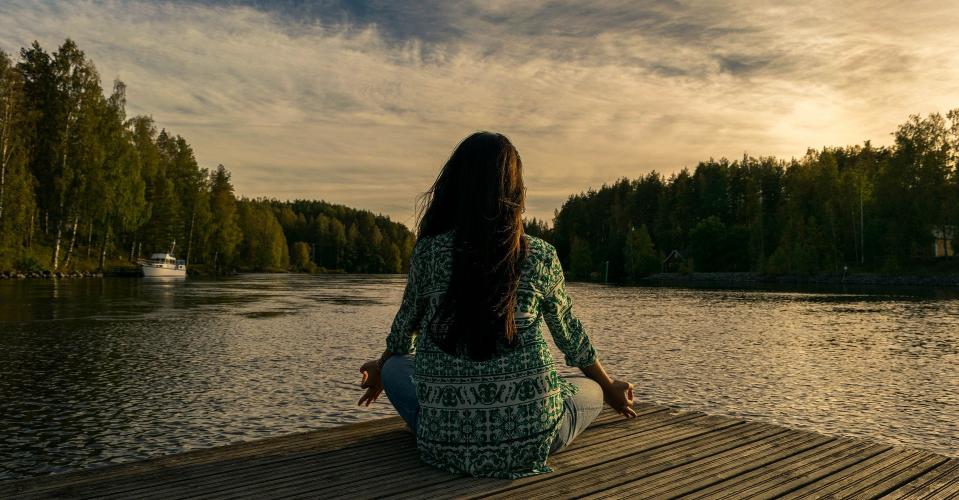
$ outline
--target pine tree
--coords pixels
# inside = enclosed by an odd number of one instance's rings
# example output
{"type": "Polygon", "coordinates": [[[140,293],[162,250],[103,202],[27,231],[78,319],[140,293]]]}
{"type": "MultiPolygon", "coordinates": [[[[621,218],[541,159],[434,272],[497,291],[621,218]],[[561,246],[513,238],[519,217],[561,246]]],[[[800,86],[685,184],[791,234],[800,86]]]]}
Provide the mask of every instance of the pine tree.
{"type": "Polygon", "coordinates": [[[223,165],[219,165],[210,176],[210,212],[211,216],[210,249],[213,253],[212,262],[215,270],[219,271],[219,266],[223,263],[229,265],[233,262],[234,253],[243,236],[238,221],[237,203],[234,195],[229,173],[223,165]]]}

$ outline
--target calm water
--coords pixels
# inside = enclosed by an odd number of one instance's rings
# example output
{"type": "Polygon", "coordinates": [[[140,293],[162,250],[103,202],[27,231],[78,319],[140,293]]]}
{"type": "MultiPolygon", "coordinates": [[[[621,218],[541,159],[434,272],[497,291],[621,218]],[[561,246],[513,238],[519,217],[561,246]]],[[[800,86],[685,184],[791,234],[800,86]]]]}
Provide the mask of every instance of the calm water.
{"type": "MultiPolygon", "coordinates": [[[[130,279],[0,282],[0,480],[115,463],[387,416],[392,410],[385,398],[370,408],[356,408],[358,365],[379,353],[402,293],[405,277],[247,275],[225,280],[189,280],[181,284],[130,279]]],[[[959,456],[959,293],[952,291],[853,292],[840,290],[796,291],[612,287],[570,284],[576,310],[611,374],[636,383],[638,399],[829,433],[856,436],[959,456]]]]}

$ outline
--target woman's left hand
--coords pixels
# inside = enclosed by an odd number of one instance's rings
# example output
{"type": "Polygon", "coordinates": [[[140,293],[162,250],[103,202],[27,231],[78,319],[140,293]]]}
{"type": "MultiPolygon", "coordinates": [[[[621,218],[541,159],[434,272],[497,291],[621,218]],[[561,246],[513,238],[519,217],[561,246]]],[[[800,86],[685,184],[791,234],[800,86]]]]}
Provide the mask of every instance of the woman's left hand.
{"type": "Polygon", "coordinates": [[[381,377],[380,366],[378,360],[372,360],[363,364],[360,368],[362,375],[362,379],[360,387],[366,389],[365,393],[359,400],[357,405],[363,405],[368,406],[374,402],[383,391],[383,387],[381,377]]]}
{"type": "Polygon", "coordinates": [[[604,388],[604,401],[615,410],[626,418],[632,418],[638,415],[632,407],[634,401],[633,390],[634,387],[632,383],[613,379],[609,387],[604,388]]]}

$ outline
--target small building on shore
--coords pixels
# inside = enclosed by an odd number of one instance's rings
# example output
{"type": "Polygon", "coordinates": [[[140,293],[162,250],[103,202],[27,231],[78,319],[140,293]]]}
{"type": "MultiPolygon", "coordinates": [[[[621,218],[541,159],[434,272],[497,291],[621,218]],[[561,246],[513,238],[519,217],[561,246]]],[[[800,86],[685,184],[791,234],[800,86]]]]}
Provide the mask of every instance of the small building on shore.
{"type": "Polygon", "coordinates": [[[956,226],[950,225],[935,226],[932,230],[933,242],[932,255],[937,258],[944,257],[953,257],[956,255],[954,247],[954,242],[956,241],[957,231],[956,226]]]}
{"type": "Polygon", "coordinates": [[[675,249],[673,249],[662,262],[661,266],[664,273],[671,272],[678,272],[685,262],[685,258],[682,253],[675,249]]]}

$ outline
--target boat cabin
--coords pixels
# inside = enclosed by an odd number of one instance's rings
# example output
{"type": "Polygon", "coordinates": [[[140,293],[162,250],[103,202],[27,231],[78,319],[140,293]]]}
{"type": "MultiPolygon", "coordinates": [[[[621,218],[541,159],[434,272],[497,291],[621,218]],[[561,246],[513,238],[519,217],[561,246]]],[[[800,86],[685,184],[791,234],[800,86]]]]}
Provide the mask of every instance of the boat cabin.
{"type": "Polygon", "coordinates": [[[163,253],[155,253],[151,255],[150,260],[155,263],[165,263],[174,264],[176,259],[169,254],[163,253]]]}
{"type": "Polygon", "coordinates": [[[167,253],[155,253],[150,256],[150,265],[157,267],[161,267],[178,269],[184,267],[186,263],[185,260],[179,259],[179,260],[167,253]]]}

